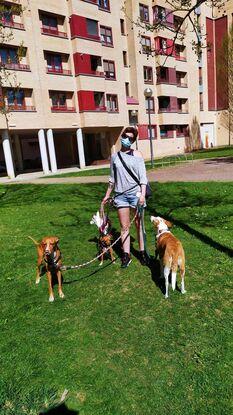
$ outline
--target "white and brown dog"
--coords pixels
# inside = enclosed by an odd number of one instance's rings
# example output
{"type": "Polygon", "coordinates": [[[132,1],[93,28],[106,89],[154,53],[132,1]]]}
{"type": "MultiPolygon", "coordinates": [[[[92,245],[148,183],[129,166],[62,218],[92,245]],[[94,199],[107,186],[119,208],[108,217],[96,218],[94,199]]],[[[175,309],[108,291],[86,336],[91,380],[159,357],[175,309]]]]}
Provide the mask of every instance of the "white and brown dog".
{"type": "Polygon", "coordinates": [[[101,260],[99,265],[101,266],[103,263],[104,255],[109,252],[111,259],[111,260],[114,264],[115,258],[113,254],[113,249],[109,246],[111,246],[112,239],[111,228],[111,224],[109,219],[107,215],[104,214],[102,211],[100,215],[100,213],[99,211],[94,215],[93,215],[92,219],[89,224],[94,224],[98,227],[99,231],[99,238],[98,243],[99,247],[99,251],[101,255],[101,260]]]}
{"type": "Polygon", "coordinates": [[[168,229],[172,227],[172,223],[160,217],[151,216],[151,221],[155,228],[157,233],[156,237],[157,241],[157,246],[156,250],[159,255],[161,270],[161,274],[165,279],[165,287],[166,289],[165,298],[168,298],[169,275],[171,271],[171,283],[173,291],[175,290],[176,286],[176,278],[178,267],[181,275],[181,292],[183,295],[186,291],[184,286],[185,266],[185,256],[183,248],[181,243],[168,229]]]}
{"type": "Polygon", "coordinates": [[[49,302],[53,302],[54,300],[53,281],[53,277],[56,277],[58,282],[58,292],[60,298],[64,298],[64,294],[62,290],[62,276],[60,268],[62,264],[61,261],[61,252],[58,245],[59,239],[53,236],[44,237],[39,243],[30,236],[28,237],[33,241],[37,248],[38,260],[37,258],[36,277],[36,284],[39,284],[41,276],[41,267],[44,266],[46,271],[48,281],[49,297],[49,302]]]}

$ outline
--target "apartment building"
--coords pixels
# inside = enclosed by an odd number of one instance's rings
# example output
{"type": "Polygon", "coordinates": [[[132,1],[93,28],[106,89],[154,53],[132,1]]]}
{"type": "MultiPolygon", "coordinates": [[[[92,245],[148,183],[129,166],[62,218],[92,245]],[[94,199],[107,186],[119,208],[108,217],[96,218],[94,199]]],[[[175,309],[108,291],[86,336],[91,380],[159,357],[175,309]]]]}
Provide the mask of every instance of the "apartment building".
{"type": "MultiPolygon", "coordinates": [[[[0,50],[0,62],[16,76],[19,87],[15,89],[9,84],[5,85],[7,104],[10,110],[7,126],[4,116],[0,118],[1,139],[0,148],[0,173],[13,177],[20,172],[41,170],[45,173],[56,172],[58,168],[96,164],[109,161],[110,155],[119,148],[119,137],[123,127],[137,124],[139,132],[138,147],[143,153],[145,158],[149,158],[150,154],[148,119],[148,105],[150,105],[154,154],[158,156],[181,153],[185,150],[194,119],[201,125],[201,138],[204,146],[227,144],[227,133],[217,122],[220,105],[218,97],[220,93],[216,78],[216,49],[232,21],[233,7],[227,9],[225,18],[209,16],[208,8],[196,9],[196,15],[206,27],[214,48],[203,52],[202,60],[198,60],[190,45],[194,35],[186,24],[179,30],[185,34],[184,41],[178,40],[173,44],[171,30],[165,29],[160,33],[148,32],[132,23],[137,21],[153,23],[159,17],[164,16],[170,28],[176,28],[180,21],[180,16],[168,11],[165,1],[141,0],[126,0],[126,13],[123,12],[124,0],[21,0],[23,13],[3,13],[2,23],[6,31],[12,32],[13,36],[0,50]],[[149,86],[154,93],[148,102],[144,95],[144,89],[149,86]],[[17,52],[23,42],[23,58],[18,63],[17,52]],[[156,50],[156,57],[147,53],[149,49],[156,50]]],[[[15,2],[8,0],[4,3],[10,7],[15,2]]]]}

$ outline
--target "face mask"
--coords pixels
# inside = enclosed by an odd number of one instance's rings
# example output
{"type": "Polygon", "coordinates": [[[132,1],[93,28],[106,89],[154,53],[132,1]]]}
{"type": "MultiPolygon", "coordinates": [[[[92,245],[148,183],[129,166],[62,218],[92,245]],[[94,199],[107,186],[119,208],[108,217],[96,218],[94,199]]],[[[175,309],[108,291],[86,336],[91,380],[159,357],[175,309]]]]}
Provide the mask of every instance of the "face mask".
{"type": "Polygon", "coordinates": [[[132,144],[129,138],[127,137],[122,136],[121,141],[121,143],[124,147],[129,148],[130,148],[132,144]]]}

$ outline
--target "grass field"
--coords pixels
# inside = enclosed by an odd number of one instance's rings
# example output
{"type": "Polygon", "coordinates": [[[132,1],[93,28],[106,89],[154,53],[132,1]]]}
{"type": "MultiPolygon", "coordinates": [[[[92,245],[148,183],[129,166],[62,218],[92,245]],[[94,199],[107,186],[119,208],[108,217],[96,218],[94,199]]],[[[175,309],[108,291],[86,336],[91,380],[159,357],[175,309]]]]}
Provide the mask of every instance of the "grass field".
{"type": "MultiPolygon", "coordinates": [[[[0,415],[36,415],[57,402],[65,389],[70,392],[63,407],[48,411],[49,414],[113,415],[227,415],[231,413],[232,348],[231,305],[233,241],[233,183],[183,183],[159,184],[153,183],[154,192],[146,212],[146,225],[149,251],[153,256],[155,239],[148,216],[157,213],[174,221],[173,233],[182,240],[187,257],[186,284],[187,294],[181,295],[178,291],[170,292],[169,300],[165,300],[161,291],[161,282],[155,268],[141,267],[135,256],[136,242],[133,242],[133,262],[127,270],[121,270],[119,258],[114,266],[107,259],[101,269],[95,264],[83,270],[64,272],[64,286],[65,300],[60,300],[55,290],[55,303],[48,303],[47,281],[44,275],[39,286],[35,285],[36,249],[26,235],[39,239],[47,234],[59,235],[64,264],[81,263],[95,256],[97,229],[88,224],[104,193],[105,185],[14,185],[0,188],[1,280],[1,326],[0,355],[1,369],[0,392],[0,415]]],[[[114,226],[119,229],[114,210],[110,215],[114,226]]]]}
{"type": "MultiPolygon", "coordinates": [[[[168,166],[173,165],[177,163],[183,162],[200,159],[218,157],[226,157],[233,156],[233,146],[222,147],[205,150],[196,151],[191,154],[188,153],[184,155],[164,157],[155,159],[155,164],[154,168],[160,168],[164,166],[168,166]]],[[[96,176],[109,175],[109,169],[107,166],[106,168],[92,169],[84,169],[80,171],[76,172],[71,172],[59,174],[51,175],[47,176],[47,178],[60,177],[71,177],[96,176]]],[[[151,171],[151,165],[150,161],[146,161],[146,169],[151,171]]]]}

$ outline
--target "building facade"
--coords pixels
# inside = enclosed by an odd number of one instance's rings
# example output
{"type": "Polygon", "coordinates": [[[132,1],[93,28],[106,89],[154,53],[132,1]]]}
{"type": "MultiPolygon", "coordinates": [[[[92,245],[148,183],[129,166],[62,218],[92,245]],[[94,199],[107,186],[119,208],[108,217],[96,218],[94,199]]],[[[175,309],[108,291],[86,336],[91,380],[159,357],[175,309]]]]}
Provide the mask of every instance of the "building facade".
{"type": "MultiPolygon", "coordinates": [[[[6,83],[4,87],[9,112],[7,122],[4,116],[0,117],[1,140],[0,145],[0,173],[12,177],[21,172],[41,170],[45,173],[56,172],[58,168],[99,164],[108,161],[112,152],[118,150],[120,133],[126,125],[137,125],[139,131],[138,148],[143,152],[145,159],[150,157],[148,118],[148,105],[150,105],[154,156],[183,153],[188,146],[190,131],[195,123],[200,125],[202,143],[204,147],[227,144],[227,132],[219,124],[218,119],[222,104],[219,98],[221,89],[216,76],[216,52],[232,21],[233,6],[226,7],[226,16],[212,16],[205,6],[196,10],[196,17],[206,29],[212,48],[204,50],[200,60],[190,46],[194,36],[189,26],[180,27],[180,32],[185,34],[184,40],[172,41],[173,33],[167,29],[160,32],[149,32],[131,22],[139,21],[153,24],[158,17],[164,16],[170,28],[179,27],[180,16],[168,11],[165,1],[141,0],[43,0],[21,0],[22,13],[7,12],[1,17],[4,29],[13,35],[5,45],[1,45],[0,60],[6,69],[16,75],[18,88],[6,83]],[[150,100],[144,98],[145,87],[151,87],[153,94],[150,100]],[[23,53],[21,61],[17,60],[17,51],[23,43],[23,53]],[[157,53],[151,55],[147,52],[152,49],[157,53]]],[[[15,2],[8,0],[4,3],[10,7],[15,2]]]]}

